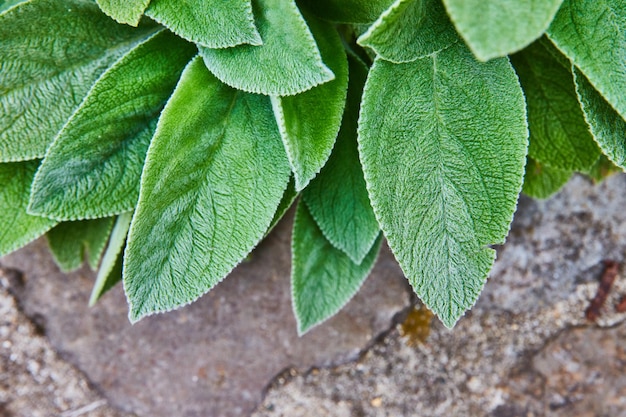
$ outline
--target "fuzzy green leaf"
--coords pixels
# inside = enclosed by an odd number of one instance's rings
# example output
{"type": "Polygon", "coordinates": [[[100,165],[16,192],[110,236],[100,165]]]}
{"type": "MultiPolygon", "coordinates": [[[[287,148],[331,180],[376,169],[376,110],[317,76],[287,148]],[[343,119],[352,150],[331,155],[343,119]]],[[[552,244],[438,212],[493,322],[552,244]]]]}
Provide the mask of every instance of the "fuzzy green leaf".
{"type": "Polygon", "coordinates": [[[623,169],[626,169],[626,122],[601,95],[595,89],[584,75],[579,71],[574,69],[576,88],[586,120],[596,141],[606,156],[614,163],[623,169]]]}
{"type": "Polygon", "coordinates": [[[290,177],[287,187],[279,204],[277,208],[273,218],[266,232],[266,236],[270,233],[291,207],[297,198],[299,194],[295,187],[295,182],[293,178],[294,177],[290,177]]]}
{"type": "Polygon", "coordinates": [[[294,225],[292,245],[292,305],[298,324],[298,333],[301,335],[336,314],[357,292],[369,274],[374,264],[381,246],[382,236],[378,238],[361,264],[356,264],[343,252],[337,249],[327,241],[304,204],[300,203],[297,210],[294,225]]]}
{"type": "Polygon", "coordinates": [[[15,161],[41,158],[58,132],[81,102],[98,77],[115,61],[156,30],[155,26],[143,26],[136,29],[118,24],[102,13],[94,2],[87,0],[31,0],[24,2],[0,15],[0,60],[2,67],[0,74],[0,161],[15,161]]]}
{"type": "Polygon", "coordinates": [[[476,300],[484,284],[495,256],[489,245],[504,242],[522,185],[528,136],[523,94],[513,70],[506,58],[495,59],[486,63],[477,62],[461,42],[449,48],[411,63],[396,64],[377,59],[372,68],[365,89],[359,126],[359,150],[371,202],[379,222],[392,250],[417,294],[447,327],[451,327],[476,300]]]}
{"type": "Polygon", "coordinates": [[[560,190],[568,181],[573,174],[573,172],[550,167],[540,163],[529,157],[528,156],[525,172],[523,190],[524,194],[537,199],[545,199],[551,196],[560,190]]]}
{"type": "Polygon", "coordinates": [[[95,0],[103,12],[120,23],[127,24],[133,26],[137,26],[145,10],[150,2],[150,0],[95,0]]]}
{"type": "Polygon", "coordinates": [[[348,83],[348,65],[343,44],[334,26],[311,17],[308,21],[324,60],[335,75],[334,80],[297,95],[282,97],[272,97],[272,103],[283,141],[295,178],[297,191],[303,190],[325,164],[332,151],[340,126],[345,103],[348,83]]]}
{"type": "Polygon", "coordinates": [[[96,270],[98,266],[113,226],[114,218],[110,217],[106,218],[81,221],[64,222],[59,224],[47,233],[47,238],[51,252],[57,264],[63,272],[69,272],[78,269],[83,263],[86,258],[91,269],[96,270]]]}
{"type": "Polygon", "coordinates": [[[346,253],[355,263],[360,264],[368,253],[380,230],[378,223],[371,207],[359,159],[357,144],[357,121],[362,93],[368,69],[350,56],[350,84],[346,109],[335,148],[328,162],[321,172],[303,192],[303,197],[311,213],[327,240],[335,247],[346,253]]]}
{"type": "Polygon", "coordinates": [[[0,13],[1,13],[10,8],[26,0],[0,0],[0,13]]]}
{"type": "Polygon", "coordinates": [[[378,56],[386,60],[397,63],[408,62],[441,50],[458,41],[456,32],[440,0],[396,0],[393,5],[382,14],[379,18],[358,40],[359,44],[373,49],[378,56]]]}
{"type": "Polygon", "coordinates": [[[8,163],[0,164],[0,256],[3,256],[27,244],[45,233],[57,223],[55,220],[29,215],[26,211],[32,181],[40,161],[28,161],[30,162],[8,163]]]}
{"type": "Polygon", "coordinates": [[[370,23],[375,21],[391,4],[394,0],[303,0],[298,3],[301,4],[318,16],[329,21],[341,23],[370,23]]]}
{"type": "Polygon", "coordinates": [[[94,286],[89,301],[89,305],[93,306],[105,293],[122,280],[123,252],[132,218],[132,211],[118,216],[110,236],[108,244],[102,260],[94,286]]]}
{"type": "Polygon", "coordinates": [[[525,93],[527,103],[530,134],[529,155],[538,162],[560,170],[570,171],[587,169],[593,165],[600,155],[600,150],[594,141],[579,105],[570,63],[545,38],[534,43],[519,53],[512,56],[511,60],[516,70],[525,93]]]}
{"type": "Polygon", "coordinates": [[[142,178],[139,201],[130,231],[125,255],[124,284],[130,305],[130,320],[135,321],[151,313],[174,309],[197,299],[224,278],[252,249],[264,235],[277,209],[290,176],[290,169],[272,111],[269,98],[234,90],[221,83],[206,70],[201,59],[197,58],[189,64],[163,112],[149,150],[142,178]]]}
{"type": "Polygon", "coordinates": [[[443,0],[449,14],[456,27],[477,58],[484,61],[497,57],[501,57],[520,50],[538,38],[546,31],[558,10],[563,0],[443,0]]]}
{"type": "Polygon", "coordinates": [[[312,34],[293,0],[253,0],[252,2],[258,29],[263,40],[263,46],[242,45],[226,49],[218,49],[200,48],[200,52],[209,70],[224,83],[237,89],[249,92],[277,96],[294,95],[334,79],[333,73],[323,62],[312,34]]]}
{"type": "Polygon", "coordinates": [[[138,199],[140,178],[147,150],[155,129],[158,115],[169,97],[185,65],[194,54],[196,48],[167,31],[162,31],[138,46],[122,58],[99,79],[76,112],[64,127],[50,148],[38,172],[34,182],[29,210],[32,214],[43,215],[60,220],[70,220],[111,216],[132,210],[138,199]]]}
{"type": "Polygon", "coordinates": [[[152,0],[146,14],[185,39],[210,48],[227,48],[242,44],[261,45],[262,41],[254,23],[254,17],[250,0],[229,1],[219,0],[152,0]]]}
{"type": "Polygon", "coordinates": [[[592,84],[606,99],[621,116],[626,120],[626,2],[622,0],[598,0],[594,1],[578,0],[565,0],[548,31],[550,38],[563,53],[569,57],[578,68],[582,71],[592,84]]]}

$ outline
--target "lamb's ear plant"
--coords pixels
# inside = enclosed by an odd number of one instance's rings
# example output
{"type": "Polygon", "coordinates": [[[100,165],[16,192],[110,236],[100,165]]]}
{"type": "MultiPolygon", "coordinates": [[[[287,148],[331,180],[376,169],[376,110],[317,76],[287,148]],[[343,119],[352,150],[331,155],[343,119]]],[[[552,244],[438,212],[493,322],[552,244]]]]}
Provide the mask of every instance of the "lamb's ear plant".
{"type": "Polygon", "coordinates": [[[63,271],[77,268],[86,260],[98,273],[90,304],[121,280],[129,300],[131,321],[186,305],[210,290],[243,261],[293,204],[297,204],[293,234],[292,295],[300,334],[331,317],[353,296],[372,269],[384,238],[420,299],[450,328],[477,301],[496,256],[492,247],[505,241],[521,191],[539,199],[551,196],[577,172],[597,181],[626,167],[626,0],[309,0],[244,0],[237,2],[205,0],[0,0],[0,255],[7,254],[46,233],[54,257],[63,271]]]}

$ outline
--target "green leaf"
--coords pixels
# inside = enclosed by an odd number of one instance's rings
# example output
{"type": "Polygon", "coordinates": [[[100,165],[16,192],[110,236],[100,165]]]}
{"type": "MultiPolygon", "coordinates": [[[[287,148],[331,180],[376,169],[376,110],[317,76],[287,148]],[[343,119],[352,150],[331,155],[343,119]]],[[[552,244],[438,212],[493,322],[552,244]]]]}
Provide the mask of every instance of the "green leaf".
{"type": "Polygon", "coordinates": [[[94,286],[89,301],[89,305],[93,306],[105,293],[122,280],[123,253],[133,213],[129,212],[118,216],[110,236],[108,244],[102,260],[94,286]]]}
{"type": "Polygon", "coordinates": [[[345,104],[348,81],[348,63],[341,39],[333,26],[311,17],[308,21],[324,60],[336,76],[334,80],[297,95],[284,97],[272,97],[272,103],[283,141],[295,178],[297,191],[304,189],[323,167],[331,153],[340,127],[345,104]]]}
{"type": "Polygon", "coordinates": [[[368,253],[379,233],[380,228],[371,207],[359,159],[357,144],[357,121],[362,93],[368,70],[360,63],[350,56],[350,84],[347,104],[341,129],[333,152],[328,162],[321,172],[303,192],[303,198],[325,237],[335,247],[346,253],[354,263],[360,264],[368,253]]]}
{"type": "Polygon", "coordinates": [[[563,0],[443,0],[449,14],[456,27],[477,58],[484,61],[497,57],[501,57],[520,50],[541,36],[547,29],[558,10],[563,0]]]}
{"type": "Polygon", "coordinates": [[[158,22],[164,25],[183,38],[198,44],[211,48],[227,48],[242,44],[259,45],[263,43],[254,23],[254,17],[250,0],[231,1],[217,0],[152,0],[146,14],[158,22]]]}
{"type": "Polygon", "coordinates": [[[43,215],[60,220],[70,220],[111,216],[132,210],[138,199],[140,178],[147,150],[155,129],[158,115],[169,97],[185,65],[194,54],[196,48],[167,31],[162,31],[139,45],[122,58],[99,79],[76,112],[64,127],[50,148],[34,180],[29,211],[33,214],[43,215]]]}
{"type": "Polygon", "coordinates": [[[96,271],[112,229],[114,217],[81,221],[64,222],[59,224],[47,233],[48,244],[55,260],[58,265],[63,272],[69,272],[78,269],[82,264],[86,258],[91,269],[96,271]]]}
{"type": "Polygon", "coordinates": [[[562,52],[569,57],[578,68],[582,71],[592,84],[624,119],[626,119],[626,5],[623,0],[598,0],[594,1],[576,0],[565,0],[548,31],[549,37],[562,52]]]}
{"type": "Polygon", "coordinates": [[[394,0],[303,0],[298,3],[303,5],[313,13],[322,18],[333,22],[344,23],[370,23],[375,21],[391,4],[394,0]]]}
{"type": "Polygon", "coordinates": [[[538,162],[564,171],[585,170],[594,164],[600,155],[600,150],[594,141],[579,105],[570,63],[547,40],[542,39],[510,58],[519,77],[526,96],[530,134],[529,155],[538,162]]]}
{"type": "Polygon", "coordinates": [[[127,24],[133,26],[137,26],[145,10],[150,2],[150,0],[95,0],[103,12],[120,23],[127,24]]]}
{"type": "Polygon", "coordinates": [[[584,75],[579,71],[574,69],[576,88],[586,120],[596,141],[606,156],[614,163],[623,169],[626,169],[626,122],[601,95],[595,89],[584,75]]]}
{"type": "Polygon", "coordinates": [[[601,182],[607,178],[614,174],[623,172],[623,169],[617,166],[604,155],[602,155],[594,165],[588,170],[584,174],[589,178],[596,184],[601,182]]]}
{"type": "Polygon", "coordinates": [[[524,97],[515,74],[506,57],[484,63],[477,62],[461,42],[451,47],[412,63],[396,64],[377,59],[372,68],[365,89],[359,125],[359,150],[371,202],[377,218],[393,252],[417,294],[447,327],[452,327],[465,311],[474,304],[483,286],[495,256],[489,245],[502,243],[507,234],[522,184],[527,146],[527,130],[524,97]]]}
{"type": "Polygon", "coordinates": [[[1,13],[18,4],[25,1],[26,0],[0,0],[0,13],[1,13]]]}
{"type": "Polygon", "coordinates": [[[81,102],[98,77],[115,61],[156,30],[154,26],[143,26],[137,29],[119,25],[102,13],[94,2],[87,0],[32,0],[24,2],[0,15],[0,60],[2,67],[0,74],[0,161],[15,161],[41,158],[56,135],[81,102]]]}
{"type": "Polygon", "coordinates": [[[294,177],[290,177],[287,187],[279,204],[277,208],[273,218],[268,229],[265,234],[267,236],[284,216],[291,207],[295,201],[299,194],[295,187],[295,182],[293,178],[294,177]]]}
{"type": "Polygon", "coordinates": [[[378,56],[386,60],[397,63],[408,62],[441,50],[458,41],[458,36],[440,0],[396,0],[358,40],[359,44],[373,49],[378,56]]]}
{"type": "Polygon", "coordinates": [[[522,191],[528,196],[539,199],[545,199],[551,196],[560,190],[566,184],[573,174],[573,172],[554,168],[540,163],[528,156],[525,171],[524,182],[522,191]]]}
{"type": "Polygon", "coordinates": [[[30,192],[30,187],[40,161],[28,161],[30,162],[8,163],[0,164],[0,256],[3,256],[29,243],[45,233],[58,222],[52,220],[27,214],[26,209],[30,192]]]}
{"type": "Polygon", "coordinates": [[[252,2],[258,29],[263,40],[263,46],[242,45],[226,49],[199,48],[207,68],[219,79],[226,84],[237,89],[249,92],[277,96],[294,95],[310,89],[317,85],[330,81],[334,78],[333,73],[323,62],[312,34],[293,0],[254,0],[252,2]]]}
{"type": "Polygon", "coordinates": [[[297,210],[294,225],[292,245],[292,305],[298,324],[298,333],[301,335],[336,314],[357,292],[369,274],[374,264],[381,246],[382,236],[378,238],[361,264],[356,264],[343,252],[337,249],[327,241],[304,204],[300,203],[297,210]]]}
{"type": "Polygon", "coordinates": [[[130,305],[130,320],[135,321],[154,312],[171,310],[195,300],[214,286],[244,258],[265,234],[280,202],[290,175],[290,170],[273,114],[269,98],[234,90],[221,83],[207,71],[200,59],[194,59],[185,70],[176,89],[162,113],[157,130],[149,149],[142,177],[139,201],[131,227],[125,254],[124,285],[130,305]]]}

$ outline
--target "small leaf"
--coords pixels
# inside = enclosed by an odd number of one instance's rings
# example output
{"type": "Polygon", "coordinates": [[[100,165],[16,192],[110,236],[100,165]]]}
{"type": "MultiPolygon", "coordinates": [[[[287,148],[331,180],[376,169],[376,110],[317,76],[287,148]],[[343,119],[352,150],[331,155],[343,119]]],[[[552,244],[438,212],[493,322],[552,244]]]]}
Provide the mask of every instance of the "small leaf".
{"type": "Polygon", "coordinates": [[[242,44],[261,45],[262,41],[254,23],[254,17],[250,0],[229,1],[217,0],[152,0],[146,14],[158,22],[164,25],[183,38],[203,46],[211,48],[227,48],[242,44]]]}
{"type": "Polygon", "coordinates": [[[224,278],[253,248],[264,235],[277,209],[290,176],[290,170],[273,114],[269,98],[234,90],[221,83],[206,70],[201,59],[196,58],[188,65],[163,112],[149,150],[142,176],[139,201],[129,234],[124,267],[124,286],[130,305],[130,320],[135,321],[146,315],[179,307],[197,299],[224,278]]]}
{"type": "Polygon", "coordinates": [[[573,172],[550,167],[540,163],[529,157],[528,156],[525,172],[523,188],[522,190],[524,194],[537,199],[545,199],[551,196],[557,192],[566,184],[573,174],[573,172]]]}
{"type": "Polygon", "coordinates": [[[185,65],[194,54],[196,47],[163,30],[138,46],[122,58],[99,79],[76,112],[64,127],[50,148],[38,172],[34,182],[29,210],[32,214],[42,215],[60,220],[70,220],[111,216],[132,210],[136,204],[139,193],[139,182],[147,150],[155,129],[158,115],[169,97],[185,65]]]}
{"type": "Polygon", "coordinates": [[[96,271],[113,226],[113,217],[81,221],[64,222],[59,224],[46,234],[51,252],[57,264],[63,272],[69,272],[78,269],[83,263],[86,258],[91,269],[96,271]]]}
{"type": "Polygon", "coordinates": [[[90,297],[89,304],[92,307],[105,293],[122,280],[123,251],[126,241],[132,217],[132,211],[118,216],[110,236],[109,241],[100,266],[96,280],[90,297]]]}
{"type": "Polygon", "coordinates": [[[41,158],[56,135],[81,102],[98,77],[114,62],[157,29],[154,25],[143,25],[137,29],[119,25],[102,13],[94,2],[85,0],[28,0],[0,15],[0,60],[2,67],[0,74],[0,161],[15,161],[41,158]]]}
{"type": "Polygon", "coordinates": [[[291,207],[297,198],[299,194],[296,190],[295,185],[294,177],[290,177],[287,187],[279,204],[272,220],[265,235],[266,237],[270,233],[291,207]]]}
{"type": "Polygon", "coordinates": [[[337,249],[327,241],[304,204],[300,203],[297,210],[294,225],[292,248],[292,300],[293,308],[298,324],[298,333],[302,335],[315,326],[335,315],[357,292],[369,274],[375,263],[382,241],[381,235],[377,240],[361,264],[356,264],[343,252],[337,249]]]}
{"type": "Polygon", "coordinates": [[[359,44],[373,49],[380,58],[396,63],[409,62],[441,50],[458,41],[458,36],[440,0],[396,0],[358,40],[359,44]]]}
{"type": "Polygon", "coordinates": [[[626,120],[626,3],[622,0],[598,0],[594,1],[576,0],[565,0],[548,31],[549,37],[562,52],[571,59],[576,66],[581,70],[592,84],[621,116],[626,120]]]}
{"type": "Polygon", "coordinates": [[[335,78],[332,72],[323,62],[312,34],[293,0],[253,0],[252,2],[258,29],[263,40],[263,46],[242,45],[226,49],[210,49],[201,47],[200,52],[208,69],[219,79],[226,84],[240,90],[268,95],[281,96],[298,94],[335,78]]]}
{"type": "Polygon", "coordinates": [[[303,0],[298,3],[305,5],[304,6],[319,17],[332,22],[343,23],[370,23],[375,21],[391,4],[394,0],[303,0]]]}
{"type": "Polygon", "coordinates": [[[132,26],[137,26],[145,10],[150,2],[150,0],[95,0],[103,12],[120,23],[124,24],[128,24],[132,26]]]}
{"type": "Polygon", "coordinates": [[[371,202],[378,220],[392,250],[417,294],[447,327],[452,327],[465,311],[475,303],[495,257],[495,252],[487,246],[503,242],[507,234],[522,184],[528,135],[523,94],[513,70],[506,58],[492,60],[486,63],[477,62],[461,42],[451,47],[411,63],[395,64],[377,59],[371,70],[365,89],[359,125],[359,150],[371,202]]]}
{"type": "Polygon", "coordinates": [[[547,40],[542,39],[510,58],[519,77],[526,96],[530,134],[529,155],[535,160],[556,169],[567,171],[579,171],[587,169],[593,165],[600,155],[600,150],[594,141],[579,105],[570,64],[547,40]]]}
{"type": "Polygon", "coordinates": [[[484,61],[497,57],[502,57],[522,49],[538,38],[546,31],[558,10],[563,0],[443,0],[449,14],[457,29],[478,59],[484,61]]]}
{"type": "Polygon", "coordinates": [[[363,87],[369,70],[359,62],[350,56],[350,85],[348,93],[348,100],[341,129],[333,153],[328,162],[321,172],[302,193],[311,214],[316,221],[327,240],[335,247],[346,253],[354,263],[360,264],[368,253],[379,233],[380,228],[370,204],[357,149],[357,123],[363,87]]]}
{"type": "Polygon", "coordinates": [[[325,164],[332,151],[340,126],[345,103],[348,83],[348,65],[345,51],[341,39],[333,26],[310,17],[308,21],[324,60],[335,74],[334,80],[297,95],[284,97],[272,97],[272,103],[283,141],[295,178],[297,191],[303,190],[325,164]]]}
{"type": "Polygon", "coordinates": [[[55,220],[29,215],[26,211],[32,181],[40,161],[30,161],[15,163],[0,163],[0,256],[3,256],[29,243],[45,233],[57,223],[55,220]]]}
{"type": "Polygon", "coordinates": [[[579,99],[587,122],[596,141],[606,156],[614,163],[623,169],[626,169],[626,122],[595,89],[584,75],[578,70],[574,69],[576,87],[579,99]]]}

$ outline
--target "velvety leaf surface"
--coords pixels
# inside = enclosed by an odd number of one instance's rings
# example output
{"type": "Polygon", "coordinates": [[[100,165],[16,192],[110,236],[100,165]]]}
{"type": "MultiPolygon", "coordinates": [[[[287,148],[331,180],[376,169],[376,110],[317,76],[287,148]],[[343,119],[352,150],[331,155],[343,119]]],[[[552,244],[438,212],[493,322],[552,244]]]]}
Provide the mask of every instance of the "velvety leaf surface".
{"type": "Polygon", "coordinates": [[[299,2],[318,16],[322,18],[333,22],[350,23],[370,23],[375,21],[391,4],[394,0],[303,0],[299,2]]]}
{"type": "Polygon", "coordinates": [[[386,60],[397,63],[408,62],[425,56],[443,49],[458,41],[458,37],[454,27],[450,21],[440,0],[396,0],[358,40],[359,44],[373,49],[378,56],[386,60]]]}
{"type": "Polygon", "coordinates": [[[124,23],[133,26],[137,26],[142,15],[150,2],[150,0],[95,0],[103,12],[120,23],[124,23]]]}
{"type": "Polygon", "coordinates": [[[501,57],[520,50],[541,36],[547,29],[558,10],[563,0],[443,0],[449,14],[457,29],[477,58],[484,61],[497,57],[501,57]]]}
{"type": "Polygon", "coordinates": [[[136,44],[154,32],[155,26],[143,26],[137,29],[120,25],[102,13],[92,0],[31,0],[24,2],[0,15],[0,60],[2,67],[0,74],[0,161],[13,161],[34,159],[43,157],[48,146],[102,73],[136,44]]]}
{"type": "Polygon", "coordinates": [[[226,48],[242,44],[261,45],[262,40],[255,26],[250,0],[227,1],[221,0],[153,0],[145,14],[167,27],[180,36],[195,43],[211,48],[226,48]]]}
{"type": "Polygon", "coordinates": [[[133,214],[132,212],[127,212],[117,217],[105,251],[102,260],[90,298],[89,305],[92,306],[110,289],[122,280],[123,252],[133,214]]]}
{"type": "Polygon", "coordinates": [[[586,120],[596,141],[604,153],[614,163],[623,169],[626,169],[626,122],[601,95],[595,89],[584,75],[579,71],[575,69],[574,72],[578,96],[584,112],[586,120]]]}
{"type": "Polygon", "coordinates": [[[327,240],[335,247],[346,253],[354,263],[360,264],[369,251],[380,230],[377,220],[371,207],[359,158],[357,144],[357,122],[363,88],[367,75],[367,68],[350,56],[350,82],[347,105],[339,135],[330,159],[320,173],[303,192],[303,197],[311,213],[327,240]]]}
{"type": "Polygon", "coordinates": [[[263,46],[242,45],[226,49],[199,48],[207,68],[221,81],[237,89],[254,93],[279,96],[291,95],[303,92],[333,79],[333,73],[323,62],[312,34],[293,0],[252,0],[257,26],[263,41],[263,46]]]}
{"type": "Polygon", "coordinates": [[[377,59],[371,70],[365,90],[359,127],[359,150],[370,198],[378,220],[392,250],[417,294],[447,327],[452,327],[464,312],[474,304],[484,284],[495,256],[489,245],[504,242],[522,185],[527,145],[527,130],[524,98],[515,74],[506,57],[479,64],[461,42],[449,48],[411,63],[396,64],[377,59]]]}
{"type": "Polygon", "coordinates": [[[267,236],[284,216],[291,207],[297,198],[299,194],[295,187],[295,182],[292,176],[288,183],[287,187],[279,204],[272,220],[265,235],[267,236]]]}
{"type": "Polygon", "coordinates": [[[56,262],[62,271],[67,272],[78,269],[86,258],[92,270],[96,270],[98,266],[113,226],[114,218],[110,217],[106,218],[80,221],[62,222],[48,232],[46,236],[49,244],[50,250],[56,262]]]}
{"type": "Polygon", "coordinates": [[[526,96],[530,134],[529,155],[538,162],[556,168],[567,171],[588,169],[600,156],[600,150],[594,141],[579,104],[569,61],[564,57],[544,38],[526,48],[521,52],[510,57],[519,77],[526,96]]]}
{"type": "Polygon", "coordinates": [[[334,80],[294,96],[272,97],[272,104],[290,164],[295,177],[296,188],[299,192],[314,178],[326,162],[332,151],[340,126],[345,103],[348,83],[348,65],[345,51],[341,40],[333,25],[322,22],[315,18],[310,18],[308,22],[321,53],[324,61],[335,74],[334,80]]]}
{"type": "Polygon", "coordinates": [[[0,256],[3,256],[23,246],[42,235],[55,225],[57,221],[27,214],[26,210],[32,181],[40,161],[31,161],[15,163],[0,163],[0,256]]]}
{"type": "Polygon", "coordinates": [[[34,180],[29,212],[61,220],[70,220],[111,216],[132,210],[136,205],[139,193],[139,182],[147,150],[156,126],[158,115],[169,97],[185,65],[195,52],[195,47],[167,31],[162,31],[138,46],[126,55],[105,73],[97,82],[77,111],[63,128],[49,150],[34,180]]]}
{"type": "Polygon", "coordinates": [[[378,238],[361,264],[356,264],[343,252],[337,249],[327,241],[304,204],[300,203],[297,210],[294,225],[292,245],[292,305],[298,324],[298,333],[301,335],[336,314],[357,292],[369,274],[376,260],[382,241],[382,235],[378,238]]]}
{"type": "Polygon", "coordinates": [[[201,59],[197,58],[186,68],[176,89],[163,112],[149,150],[142,178],[139,201],[129,234],[124,267],[124,286],[130,305],[130,320],[135,321],[148,314],[173,309],[193,301],[213,287],[245,257],[265,234],[280,202],[290,175],[290,170],[273,114],[269,98],[234,90],[221,83],[206,70],[201,59]]]}
{"type": "Polygon", "coordinates": [[[581,69],[591,83],[606,99],[621,116],[626,120],[626,0],[598,0],[594,1],[576,0],[565,0],[548,31],[548,35],[560,50],[572,60],[577,67],[581,69]]]}
{"type": "Polygon", "coordinates": [[[550,197],[561,189],[573,174],[573,172],[554,168],[540,163],[529,157],[527,161],[525,172],[523,188],[523,193],[531,197],[539,199],[544,199],[550,197]]]}

